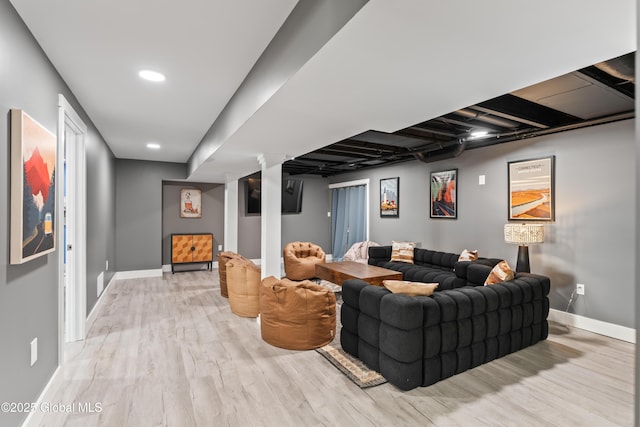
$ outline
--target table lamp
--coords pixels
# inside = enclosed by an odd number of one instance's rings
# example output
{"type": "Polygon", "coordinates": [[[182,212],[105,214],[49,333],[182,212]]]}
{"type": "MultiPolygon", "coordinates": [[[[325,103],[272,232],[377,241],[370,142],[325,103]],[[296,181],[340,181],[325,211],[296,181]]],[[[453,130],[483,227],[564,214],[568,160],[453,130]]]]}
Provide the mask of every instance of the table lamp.
{"type": "Polygon", "coordinates": [[[544,225],[534,223],[530,224],[526,223],[509,223],[504,225],[504,239],[506,243],[517,244],[519,245],[516,269],[516,272],[530,272],[528,245],[532,244],[541,243],[544,241],[544,225]]]}

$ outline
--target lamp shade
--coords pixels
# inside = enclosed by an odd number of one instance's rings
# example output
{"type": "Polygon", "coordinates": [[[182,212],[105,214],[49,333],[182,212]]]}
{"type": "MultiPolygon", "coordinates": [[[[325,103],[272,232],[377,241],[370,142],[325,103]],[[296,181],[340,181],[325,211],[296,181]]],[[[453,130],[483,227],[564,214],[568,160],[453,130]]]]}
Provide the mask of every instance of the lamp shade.
{"type": "Polygon", "coordinates": [[[522,245],[540,243],[544,242],[544,224],[513,223],[509,223],[504,225],[504,242],[522,245]]]}

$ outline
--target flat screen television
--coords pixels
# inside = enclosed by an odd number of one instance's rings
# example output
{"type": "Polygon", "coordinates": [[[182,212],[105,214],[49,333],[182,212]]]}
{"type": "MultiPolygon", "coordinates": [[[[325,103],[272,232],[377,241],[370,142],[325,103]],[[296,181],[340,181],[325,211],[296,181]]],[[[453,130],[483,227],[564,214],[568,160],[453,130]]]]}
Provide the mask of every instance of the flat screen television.
{"type": "MultiPolygon", "coordinates": [[[[303,181],[299,179],[283,178],[282,181],[281,206],[281,212],[284,214],[296,214],[301,212],[302,206],[303,181]]],[[[245,185],[246,191],[246,214],[261,214],[261,179],[255,178],[248,178],[245,185]]]]}

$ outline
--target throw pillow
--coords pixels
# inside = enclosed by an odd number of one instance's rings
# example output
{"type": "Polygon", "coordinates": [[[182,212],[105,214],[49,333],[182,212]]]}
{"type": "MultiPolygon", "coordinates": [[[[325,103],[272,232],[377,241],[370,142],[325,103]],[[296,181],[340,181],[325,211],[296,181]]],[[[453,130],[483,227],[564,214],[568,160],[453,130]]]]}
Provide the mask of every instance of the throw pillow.
{"type": "Polygon", "coordinates": [[[428,283],[414,282],[399,280],[383,280],[383,286],[393,293],[398,293],[413,296],[428,296],[433,294],[439,283],[428,283]]]}
{"type": "Polygon", "coordinates": [[[496,284],[502,282],[512,280],[514,277],[514,273],[511,269],[507,262],[503,260],[496,265],[491,271],[484,284],[485,286],[490,285],[496,284]]]}
{"type": "Polygon", "coordinates": [[[391,261],[397,261],[402,262],[409,263],[413,264],[415,262],[413,261],[415,242],[400,242],[392,241],[392,248],[391,261]]]}
{"type": "Polygon", "coordinates": [[[464,249],[462,253],[460,255],[458,259],[458,261],[474,261],[478,259],[478,250],[470,251],[466,249],[464,249]]]}

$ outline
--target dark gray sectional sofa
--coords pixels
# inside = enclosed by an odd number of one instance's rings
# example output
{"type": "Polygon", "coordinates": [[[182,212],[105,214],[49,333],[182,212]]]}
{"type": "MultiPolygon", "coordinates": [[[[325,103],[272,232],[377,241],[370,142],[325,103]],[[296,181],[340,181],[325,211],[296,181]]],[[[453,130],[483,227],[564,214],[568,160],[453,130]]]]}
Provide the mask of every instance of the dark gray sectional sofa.
{"type": "MultiPolygon", "coordinates": [[[[442,252],[419,248],[414,249],[414,264],[391,261],[392,246],[369,247],[369,264],[393,270],[403,272],[403,279],[408,281],[430,283],[435,282],[439,283],[438,291],[456,288],[468,285],[466,270],[466,262],[458,262],[459,254],[442,252]],[[457,275],[455,271],[457,265],[461,274],[457,275]]],[[[481,258],[473,263],[493,267],[502,259],[490,258],[481,258]]],[[[477,283],[477,277],[473,277],[472,284],[477,283]]],[[[481,279],[483,284],[487,276],[481,279]]],[[[479,272],[484,274],[484,269],[479,272]]]]}
{"type": "Polygon", "coordinates": [[[361,280],[349,280],[343,283],[341,316],[342,326],[340,339],[343,349],[383,375],[390,383],[404,390],[428,385],[544,340],[548,334],[548,324],[550,280],[546,277],[527,273],[516,273],[514,280],[490,286],[482,286],[492,268],[499,260],[488,259],[471,262],[457,262],[458,255],[419,249],[415,250],[415,264],[383,261],[384,248],[371,248],[369,263],[403,272],[405,280],[428,282],[438,281],[440,285],[435,293],[429,297],[394,294],[384,288],[372,286],[361,280]]]}

